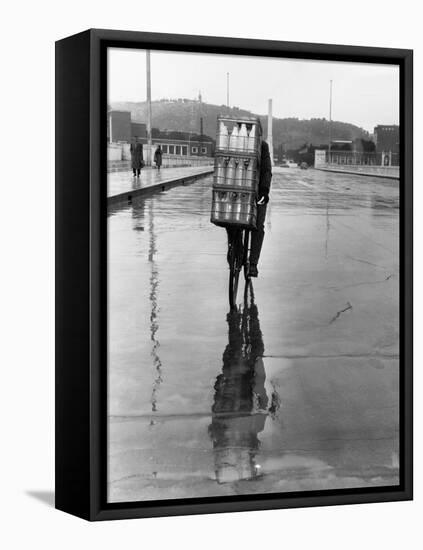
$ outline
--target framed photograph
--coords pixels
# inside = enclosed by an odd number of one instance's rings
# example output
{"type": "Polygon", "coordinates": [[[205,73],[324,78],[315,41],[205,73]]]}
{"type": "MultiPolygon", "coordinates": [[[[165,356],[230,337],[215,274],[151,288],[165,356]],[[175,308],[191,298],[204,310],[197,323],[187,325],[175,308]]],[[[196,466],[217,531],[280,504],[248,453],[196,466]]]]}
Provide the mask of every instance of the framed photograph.
{"type": "Polygon", "coordinates": [[[408,50],[100,30],[90,30],[56,42],[56,508],[89,520],[96,520],[406,500],[412,499],[412,53],[408,50]]]}

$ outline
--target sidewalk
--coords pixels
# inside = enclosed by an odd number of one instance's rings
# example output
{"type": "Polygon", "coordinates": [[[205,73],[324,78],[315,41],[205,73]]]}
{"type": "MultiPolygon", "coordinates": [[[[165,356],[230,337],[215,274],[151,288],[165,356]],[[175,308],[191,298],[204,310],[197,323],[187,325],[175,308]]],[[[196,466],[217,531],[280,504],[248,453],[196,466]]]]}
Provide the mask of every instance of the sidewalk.
{"type": "Polygon", "coordinates": [[[142,169],[140,178],[133,178],[132,171],[118,172],[112,172],[108,173],[108,205],[120,202],[128,202],[134,197],[153,192],[158,190],[163,191],[177,185],[181,185],[192,182],[196,179],[213,173],[213,166],[197,167],[163,168],[159,171],[150,167],[142,169]]]}
{"type": "Polygon", "coordinates": [[[399,173],[399,167],[367,167],[363,165],[327,165],[329,166],[315,167],[315,169],[328,172],[337,173],[353,174],[354,175],[375,177],[391,179],[395,179],[398,180],[400,176],[399,173]]]}

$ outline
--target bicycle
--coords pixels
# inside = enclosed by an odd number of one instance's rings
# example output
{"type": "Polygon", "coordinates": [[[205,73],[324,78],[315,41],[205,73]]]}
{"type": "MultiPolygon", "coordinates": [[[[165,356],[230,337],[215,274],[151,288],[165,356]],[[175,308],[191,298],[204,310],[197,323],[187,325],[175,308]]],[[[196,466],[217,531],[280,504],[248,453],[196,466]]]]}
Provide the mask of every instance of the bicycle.
{"type": "Polygon", "coordinates": [[[248,288],[251,283],[251,279],[249,276],[249,256],[250,236],[251,230],[235,227],[227,228],[228,240],[228,249],[227,258],[229,266],[229,302],[231,310],[236,310],[237,306],[236,302],[237,298],[238,287],[240,271],[243,267],[245,282],[244,300],[248,292],[248,288]]]}

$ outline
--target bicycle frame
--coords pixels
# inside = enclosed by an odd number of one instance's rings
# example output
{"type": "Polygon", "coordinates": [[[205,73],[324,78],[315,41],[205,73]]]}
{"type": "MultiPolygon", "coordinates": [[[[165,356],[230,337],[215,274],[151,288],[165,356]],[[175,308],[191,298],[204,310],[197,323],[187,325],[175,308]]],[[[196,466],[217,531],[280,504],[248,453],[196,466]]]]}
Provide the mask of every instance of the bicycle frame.
{"type": "Polygon", "coordinates": [[[244,276],[246,283],[246,292],[250,281],[248,274],[249,264],[249,246],[251,229],[231,228],[228,231],[228,260],[230,272],[229,275],[229,304],[232,311],[237,308],[236,302],[237,296],[239,278],[239,274],[242,268],[244,268],[244,276]]]}

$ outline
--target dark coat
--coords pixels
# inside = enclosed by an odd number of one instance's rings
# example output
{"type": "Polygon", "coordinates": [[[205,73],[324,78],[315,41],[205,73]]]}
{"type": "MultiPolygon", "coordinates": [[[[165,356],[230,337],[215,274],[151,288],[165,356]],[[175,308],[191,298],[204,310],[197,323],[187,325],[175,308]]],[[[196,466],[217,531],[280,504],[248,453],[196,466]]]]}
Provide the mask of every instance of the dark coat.
{"type": "Polygon", "coordinates": [[[143,166],[144,165],[143,160],[143,145],[140,143],[132,143],[130,147],[131,158],[132,164],[132,169],[140,170],[143,166]]]}
{"type": "Polygon", "coordinates": [[[160,149],[156,149],[154,155],[154,162],[155,162],[157,167],[159,168],[162,164],[162,150],[160,149]]]}
{"type": "Polygon", "coordinates": [[[260,174],[259,181],[258,194],[260,199],[263,195],[265,198],[265,202],[268,202],[272,176],[272,168],[269,147],[266,141],[263,140],[261,147],[260,174]]]}

